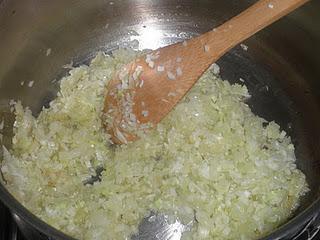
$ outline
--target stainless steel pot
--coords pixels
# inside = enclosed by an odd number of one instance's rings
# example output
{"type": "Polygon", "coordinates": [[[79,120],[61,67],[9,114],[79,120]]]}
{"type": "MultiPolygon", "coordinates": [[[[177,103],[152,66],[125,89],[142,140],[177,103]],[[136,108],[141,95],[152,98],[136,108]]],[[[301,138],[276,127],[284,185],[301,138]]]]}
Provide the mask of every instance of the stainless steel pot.
{"type": "MultiPolygon", "coordinates": [[[[204,32],[216,26],[244,9],[254,2],[250,0],[136,0],[54,0],[4,0],[0,1],[0,120],[3,116],[6,121],[4,143],[9,147],[12,134],[13,117],[8,105],[9,99],[19,99],[36,113],[54,97],[57,90],[57,84],[53,80],[58,79],[67,72],[61,67],[71,61],[76,65],[87,62],[98,50],[109,51],[119,47],[130,45],[139,49],[160,47],[204,32]],[[21,86],[21,81],[34,81],[34,87],[21,86]],[[136,39],[141,43],[138,47],[136,39]]],[[[219,61],[222,71],[222,76],[232,82],[238,82],[240,77],[246,80],[248,88],[253,96],[249,103],[255,113],[269,120],[275,120],[290,134],[296,147],[297,163],[299,167],[306,175],[311,191],[303,200],[301,206],[290,221],[282,226],[265,239],[293,239],[299,235],[309,237],[319,230],[320,220],[319,214],[320,210],[319,189],[320,183],[320,33],[320,1],[314,0],[302,8],[246,41],[249,48],[247,52],[239,47],[234,49],[219,61]]],[[[23,230],[27,226],[33,226],[36,230],[25,230],[25,234],[38,234],[37,238],[47,239],[39,231],[55,239],[71,239],[38,219],[17,202],[6,190],[4,185],[0,185],[0,198],[14,213],[18,223],[23,230]]]]}

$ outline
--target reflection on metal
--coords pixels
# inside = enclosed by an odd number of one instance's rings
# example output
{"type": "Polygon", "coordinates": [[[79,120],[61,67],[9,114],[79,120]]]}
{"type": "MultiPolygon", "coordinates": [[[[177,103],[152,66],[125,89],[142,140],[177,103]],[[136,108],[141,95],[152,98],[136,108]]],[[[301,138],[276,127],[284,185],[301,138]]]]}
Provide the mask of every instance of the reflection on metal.
{"type": "Polygon", "coordinates": [[[192,226],[194,225],[194,220],[185,225],[180,222],[178,218],[152,212],[149,216],[143,219],[139,226],[138,232],[136,235],[132,236],[132,240],[180,240],[183,234],[191,231],[192,226]]]}
{"type": "Polygon", "coordinates": [[[145,26],[141,26],[140,29],[136,29],[138,30],[139,36],[131,36],[131,40],[135,40],[139,41],[139,49],[154,49],[158,48],[161,44],[161,39],[163,39],[163,31],[155,26],[152,25],[147,27],[145,26]]]}

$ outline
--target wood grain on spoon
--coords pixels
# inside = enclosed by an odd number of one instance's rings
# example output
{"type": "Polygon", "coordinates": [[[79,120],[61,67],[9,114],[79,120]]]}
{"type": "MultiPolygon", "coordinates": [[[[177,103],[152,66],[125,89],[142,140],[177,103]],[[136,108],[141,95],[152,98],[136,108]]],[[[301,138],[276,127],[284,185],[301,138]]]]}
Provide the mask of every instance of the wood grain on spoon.
{"type": "Polygon", "coordinates": [[[195,38],[159,49],[138,58],[127,65],[115,75],[108,85],[104,109],[104,116],[108,116],[108,120],[105,124],[106,130],[111,134],[113,142],[118,144],[125,143],[138,139],[136,130],[141,131],[155,127],[172,109],[197,81],[210,65],[215,62],[229,50],[254,34],[292,11],[307,2],[309,0],[261,0],[240,14],[213,30],[195,38]]]}

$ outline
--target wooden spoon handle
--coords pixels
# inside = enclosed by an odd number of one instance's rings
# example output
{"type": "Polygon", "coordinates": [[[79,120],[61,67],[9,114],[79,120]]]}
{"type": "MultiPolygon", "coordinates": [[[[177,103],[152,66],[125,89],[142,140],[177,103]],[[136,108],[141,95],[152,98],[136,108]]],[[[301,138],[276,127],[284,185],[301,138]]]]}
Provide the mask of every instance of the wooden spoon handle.
{"type": "Polygon", "coordinates": [[[202,37],[206,38],[208,46],[213,49],[217,49],[221,50],[218,57],[221,57],[224,53],[262,29],[276,21],[302,5],[310,0],[260,0],[249,8],[225,23],[220,26],[216,29],[207,33],[202,37]]]}
{"type": "MultiPolygon", "coordinates": [[[[181,56],[183,60],[182,63],[182,69],[184,73],[183,78],[183,82],[179,81],[176,85],[171,84],[170,92],[180,87],[186,92],[191,88],[196,81],[205,71],[208,67],[232,48],[262,29],[271,24],[292,11],[309,1],[310,0],[260,0],[238,15],[213,30],[184,42],[183,44],[177,44],[172,47],[166,47],[160,50],[166,57],[162,60],[167,63],[176,56],[181,56]]],[[[171,104],[176,104],[180,99],[182,95],[178,95],[171,104]]],[[[176,68],[175,63],[171,63],[171,68],[176,68]]],[[[157,121],[162,118],[164,114],[162,114],[157,121]]]]}

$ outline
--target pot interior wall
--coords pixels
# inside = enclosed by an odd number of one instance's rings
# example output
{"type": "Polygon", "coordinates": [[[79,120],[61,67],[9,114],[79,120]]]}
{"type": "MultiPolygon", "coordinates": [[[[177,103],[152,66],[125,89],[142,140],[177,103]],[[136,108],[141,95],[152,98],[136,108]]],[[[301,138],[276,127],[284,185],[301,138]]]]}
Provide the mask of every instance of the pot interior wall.
{"type": "MultiPolygon", "coordinates": [[[[156,48],[188,38],[209,30],[246,8],[255,1],[221,0],[176,1],[164,0],[160,1],[144,0],[129,1],[123,0],[112,1],[100,0],[41,1],[31,0],[20,1],[16,0],[8,1],[4,0],[0,5],[0,117],[5,119],[4,143],[10,147],[14,117],[8,104],[10,99],[21,100],[24,106],[30,106],[35,115],[54,98],[58,89],[58,79],[67,74],[68,69],[61,67],[70,63],[74,66],[88,62],[100,50],[109,52],[120,47],[132,47],[136,49],[156,48]],[[33,87],[27,86],[33,80],[33,87]]],[[[291,136],[295,145],[298,166],[306,175],[311,191],[305,198],[298,212],[304,209],[318,198],[320,182],[320,124],[320,45],[320,30],[319,2],[314,1],[306,6],[253,37],[245,42],[249,47],[247,52],[238,46],[219,61],[222,77],[232,82],[241,83],[239,79],[243,78],[252,96],[248,103],[256,114],[270,121],[274,120],[291,136]]]]}

